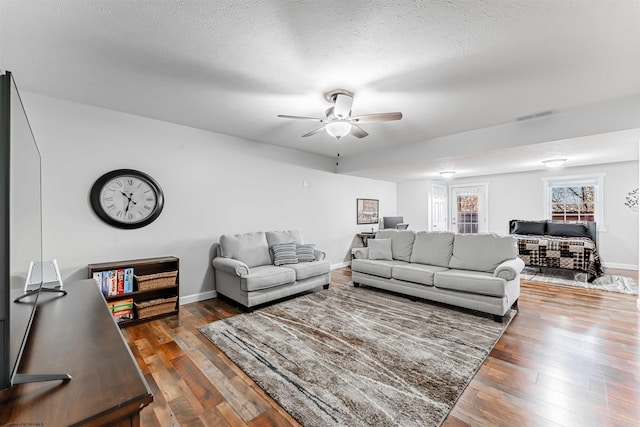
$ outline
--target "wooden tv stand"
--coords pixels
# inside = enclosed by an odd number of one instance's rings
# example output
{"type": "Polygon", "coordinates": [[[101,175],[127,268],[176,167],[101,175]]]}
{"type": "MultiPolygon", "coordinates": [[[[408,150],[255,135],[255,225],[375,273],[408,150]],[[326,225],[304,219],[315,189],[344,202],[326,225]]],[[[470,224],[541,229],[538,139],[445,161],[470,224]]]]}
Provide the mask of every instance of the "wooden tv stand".
{"type": "Polygon", "coordinates": [[[140,425],[140,411],[153,400],[149,387],[110,313],[99,289],[93,279],[64,283],[64,288],[69,293],[65,296],[44,293],[39,296],[36,314],[18,372],[24,374],[68,374],[73,378],[69,381],[54,381],[15,385],[9,389],[0,391],[0,422],[13,425],[37,425],[50,426],[77,425],[131,427],[140,425]]]}

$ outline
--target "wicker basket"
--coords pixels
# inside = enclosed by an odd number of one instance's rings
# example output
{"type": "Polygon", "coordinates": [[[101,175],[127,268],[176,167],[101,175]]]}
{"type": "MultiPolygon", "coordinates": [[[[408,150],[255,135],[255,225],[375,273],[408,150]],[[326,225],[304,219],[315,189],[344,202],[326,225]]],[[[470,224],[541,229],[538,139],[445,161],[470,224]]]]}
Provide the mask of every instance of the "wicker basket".
{"type": "Polygon", "coordinates": [[[136,308],[139,320],[157,315],[167,313],[174,311],[176,306],[177,296],[172,297],[160,299],[151,300],[138,303],[134,303],[136,308]]]}
{"type": "Polygon", "coordinates": [[[140,276],[134,275],[137,285],[139,291],[145,291],[155,289],[175,286],[177,277],[178,271],[168,271],[170,272],[165,272],[140,276]]]}

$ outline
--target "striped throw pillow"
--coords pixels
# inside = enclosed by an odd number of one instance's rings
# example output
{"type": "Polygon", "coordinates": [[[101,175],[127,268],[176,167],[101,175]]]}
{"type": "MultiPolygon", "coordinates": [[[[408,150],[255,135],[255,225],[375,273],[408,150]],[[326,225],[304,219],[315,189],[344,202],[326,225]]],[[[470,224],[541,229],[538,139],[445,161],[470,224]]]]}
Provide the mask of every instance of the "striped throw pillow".
{"type": "Polygon", "coordinates": [[[296,244],[296,252],[297,258],[299,262],[311,262],[316,260],[314,252],[315,244],[296,244]]]}
{"type": "Polygon", "coordinates": [[[271,246],[272,254],[273,252],[274,265],[279,266],[279,265],[292,264],[298,263],[298,259],[296,253],[296,245],[295,241],[290,243],[275,244],[271,246]]]}

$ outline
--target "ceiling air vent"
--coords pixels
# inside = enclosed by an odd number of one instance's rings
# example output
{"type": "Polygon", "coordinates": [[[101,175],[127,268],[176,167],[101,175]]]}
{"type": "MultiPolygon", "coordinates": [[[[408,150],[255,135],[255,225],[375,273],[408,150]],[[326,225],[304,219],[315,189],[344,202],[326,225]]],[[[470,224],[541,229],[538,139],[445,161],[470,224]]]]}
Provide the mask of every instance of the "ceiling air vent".
{"type": "Polygon", "coordinates": [[[516,121],[521,121],[533,119],[551,115],[555,112],[551,110],[547,110],[547,111],[540,112],[516,118],[516,121]]]}

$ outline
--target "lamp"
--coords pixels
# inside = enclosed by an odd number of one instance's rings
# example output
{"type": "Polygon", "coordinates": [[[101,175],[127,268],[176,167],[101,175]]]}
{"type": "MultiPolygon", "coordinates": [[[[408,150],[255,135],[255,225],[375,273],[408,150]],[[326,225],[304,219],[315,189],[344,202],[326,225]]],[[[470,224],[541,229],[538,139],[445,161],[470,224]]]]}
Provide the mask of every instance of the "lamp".
{"type": "Polygon", "coordinates": [[[550,168],[558,167],[564,164],[567,160],[568,159],[548,159],[550,160],[545,160],[541,162],[546,166],[550,168]]]}
{"type": "Polygon", "coordinates": [[[452,177],[455,173],[455,171],[442,171],[438,173],[444,178],[448,178],[452,177]]]}
{"type": "Polygon", "coordinates": [[[339,139],[349,134],[351,130],[351,124],[345,121],[335,120],[337,121],[332,121],[326,124],[325,128],[327,133],[333,137],[339,139]]]}

